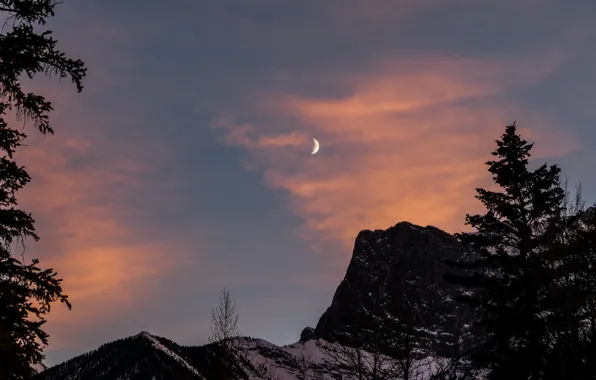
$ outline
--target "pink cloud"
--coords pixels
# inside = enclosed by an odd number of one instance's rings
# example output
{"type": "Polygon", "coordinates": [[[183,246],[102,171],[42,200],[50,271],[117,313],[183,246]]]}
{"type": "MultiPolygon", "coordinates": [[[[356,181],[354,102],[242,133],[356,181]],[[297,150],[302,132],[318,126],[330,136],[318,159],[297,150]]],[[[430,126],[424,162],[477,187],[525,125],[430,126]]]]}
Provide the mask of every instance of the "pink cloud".
{"type": "MultiPolygon", "coordinates": [[[[56,305],[50,314],[47,329],[51,337],[49,350],[77,347],[80,342],[80,336],[92,326],[98,326],[142,309],[152,298],[161,279],[188,263],[190,250],[183,246],[188,242],[178,237],[175,232],[165,234],[154,225],[134,223],[145,218],[145,210],[130,204],[151,185],[147,181],[158,163],[169,159],[169,151],[157,142],[141,138],[134,142],[113,140],[107,136],[105,126],[117,119],[130,125],[137,125],[142,122],[136,114],[101,115],[91,108],[82,94],[52,85],[38,85],[38,90],[52,100],[57,111],[51,117],[56,135],[42,136],[29,125],[25,131],[30,135],[25,146],[17,154],[17,162],[26,167],[33,180],[20,194],[20,205],[38,221],[39,242],[27,242],[26,259],[38,257],[43,268],[53,267],[64,280],[63,288],[73,305],[72,311],[61,305],[56,305]]],[[[151,205],[155,207],[169,198],[166,194],[151,205]]]]}
{"type": "Polygon", "coordinates": [[[344,75],[352,90],[348,95],[330,100],[313,98],[284,93],[266,94],[262,99],[264,115],[281,114],[297,119],[302,128],[285,128],[270,123],[234,125],[232,111],[217,126],[225,131],[225,142],[245,149],[251,154],[251,167],[262,171],[270,187],[290,193],[290,210],[304,218],[305,224],[298,232],[321,250],[329,250],[329,242],[340,242],[343,252],[350,252],[356,233],[362,229],[386,228],[402,220],[424,225],[429,224],[454,232],[463,228],[464,213],[477,211],[480,207],[474,197],[474,187],[491,184],[484,165],[505,125],[518,116],[520,125],[543,146],[538,153],[546,156],[563,155],[577,148],[577,142],[564,131],[551,129],[548,122],[535,129],[535,122],[540,118],[522,110],[512,114],[513,106],[469,105],[488,96],[494,96],[511,87],[534,84],[555,70],[558,60],[546,61],[544,57],[530,56],[509,64],[438,57],[380,62],[377,69],[365,74],[344,75]],[[264,142],[276,131],[281,142],[288,135],[305,136],[303,145],[293,144],[281,151],[264,142]],[[321,153],[309,157],[307,137],[317,137],[321,143],[321,153]],[[535,66],[536,58],[549,64],[535,66]],[[554,143],[562,139],[568,143],[564,145],[554,143]]]}
{"type": "MultiPolygon", "coordinates": [[[[122,316],[141,307],[155,289],[156,280],[187,262],[182,243],[173,236],[161,236],[159,242],[154,239],[156,231],[127,222],[125,218],[142,216],[142,211],[129,207],[128,202],[145,184],[140,175],[149,169],[149,160],[126,158],[116,151],[107,149],[106,141],[93,141],[53,136],[47,139],[32,137],[31,145],[22,151],[21,160],[28,168],[33,181],[22,193],[21,203],[25,209],[32,212],[35,219],[43,223],[39,231],[41,242],[27,244],[26,258],[39,257],[43,267],[53,267],[64,280],[64,290],[73,304],[72,312],[61,306],[54,308],[50,316],[49,331],[52,337],[51,349],[59,349],[76,341],[76,333],[83,331],[91,325],[122,316]],[[78,170],[70,164],[77,159],[71,155],[85,155],[98,150],[106,153],[78,170]],[[170,253],[173,249],[179,253],[174,256],[170,253]]],[[[61,135],[67,135],[68,125],[62,125],[61,135]]]]}

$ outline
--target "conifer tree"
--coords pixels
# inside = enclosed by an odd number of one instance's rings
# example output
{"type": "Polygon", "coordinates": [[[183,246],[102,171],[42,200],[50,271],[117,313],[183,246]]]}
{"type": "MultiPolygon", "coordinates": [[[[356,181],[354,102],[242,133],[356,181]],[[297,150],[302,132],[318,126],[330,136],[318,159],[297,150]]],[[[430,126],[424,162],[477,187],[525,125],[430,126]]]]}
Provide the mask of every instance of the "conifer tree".
{"type": "Polygon", "coordinates": [[[557,261],[551,286],[550,309],[547,317],[550,336],[551,350],[547,362],[544,379],[568,379],[579,380],[596,379],[596,296],[596,207],[591,207],[586,210],[576,203],[571,212],[567,212],[564,219],[565,231],[556,243],[553,255],[557,261]]]}
{"type": "Polygon", "coordinates": [[[71,307],[61,288],[61,281],[52,269],[42,269],[37,259],[28,264],[12,255],[15,244],[29,238],[38,239],[31,214],[17,208],[16,193],[29,182],[30,178],[24,167],[18,165],[14,160],[14,154],[17,148],[23,145],[26,134],[8,125],[7,118],[14,115],[19,122],[30,122],[43,134],[53,133],[49,120],[49,114],[52,110],[52,104],[42,96],[25,92],[21,86],[21,79],[24,75],[31,79],[40,74],[72,79],[78,91],[82,91],[82,80],[86,71],[82,61],[70,59],[56,48],[57,41],[53,38],[50,31],[38,31],[53,15],[57,0],[0,0],[0,10],[7,20],[5,24],[10,30],[0,34],[0,150],[2,154],[0,160],[0,379],[26,379],[32,375],[31,365],[41,364],[43,346],[48,344],[48,335],[42,328],[53,301],[60,301],[71,307]]]}
{"type": "Polygon", "coordinates": [[[574,298],[580,300],[577,316],[579,323],[579,331],[577,335],[577,345],[581,351],[579,353],[571,351],[570,355],[581,362],[581,366],[571,362],[575,368],[582,367],[582,372],[581,377],[575,377],[578,379],[596,379],[596,259],[596,206],[593,206],[584,211],[581,219],[582,227],[577,243],[578,261],[576,266],[578,275],[575,276],[577,284],[577,291],[574,298]]]}
{"type": "Polygon", "coordinates": [[[454,271],[444,277],[447,281],[460,287],[463,292],[459,300],[479,313],[478,326],[483,333],[483,337],[470,352],[470,358],[477,367],[489,370],[489,379],[540,379],[545,365],[546,354],[549,350],[547,337],[549,328],[544,311],[549,301],[549,289],[553,276],[553,267],[548,264],[548,254],[552,249],[552,242],[560,232],[556,222],[561,216],[565,194],[560,185],[560,169],[555,165],[549,166],[545,164],[534,170],[530,170],[528,161],[533,144],[521,139],[514,123],[507,126],[493,153],[495,160],[486,163],[495,183],[502,191],[492,191],[479,188],[476,196],[487,209],[484,215],[466,215],[466,224],[474,228],[474,232],[457,234],[458,239],[472,252],[466,259],[447,263],[454,271]]]}

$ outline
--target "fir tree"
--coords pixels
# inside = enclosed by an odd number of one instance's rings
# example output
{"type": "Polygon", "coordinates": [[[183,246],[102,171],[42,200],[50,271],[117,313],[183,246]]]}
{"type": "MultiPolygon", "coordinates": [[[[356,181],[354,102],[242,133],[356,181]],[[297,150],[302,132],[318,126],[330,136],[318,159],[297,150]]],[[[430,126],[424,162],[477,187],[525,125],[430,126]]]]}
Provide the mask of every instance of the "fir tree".
{"type": "Polygon", "coordinates": [[[576,268],[578,269],[576,278],[577,286],[576,299],[580,299],[577,316],[579,326],[579,330],[577,336],[577,347],[581,348],[581,352],[570,352],[577,361],[581,361],[581,365],[574,364],[575,368],[582,367],[582,377],[575,377],[578,379],[596,379],[596,206],[592,206],[582,214],[581,222],[582,228],[578,239],[576,239],[578,256],[576,268]]]}
{"type": "Polygon", "coordinates": [[[57,42],[52,36],[50,31],[38,32],[39,26],[43,26],[48,18],[53,17],[56,0],[0,0],[0,10],[7,18],[7,24],[13,29],[0,35],[0,149],[2,153],[0,160],[0,359],[0,379],[25,379],[31,376],[31,365],[40,364],[43,358],[42,349],[48,342],[48,334],[43,330],[44,318],[53,302],[60,301],[71,307],[61,288],[61,281],[53,270],[40,268],[38,259],[28,264],[10,254],[15,244],[29,238],[38,239],[34,227],[34,220],[30,214],[17,208],[16,193],[31,180],[25,169],[18,165],[13,158],[16,149],[21,146],[26,136],[23,132],[9,126],[6,120],[8,114],[13,111],[18,120],[23,122],[30,121],[42,134],[53,133],[48,120],[53,105],[42,96],[24,91],[21,86],[21,78],[24,74],[32,80],[37,74],[56,75],[60,78],[71,78],[79,91],[83,90],[81,82],[86,70],[82,61],[69,59],[55,47],[57,42]]]}
{"type": "Polygon", "coordinates": [[[596,208],[592,207],[586,210],[576,203],[571,213],[567,213],[561,221],[565,227],[564,233],[556,243],[554,253],[556,264],[551,288],[550,311],[547,317],[550,336],[551,348],[544,379],[570,379],[579,380],[596,379],[596,296],[596,208]]]}
{"type": "Polygon", "coordinates": [[[497,142],[497,149],[491,154],[497,158],[486,163],[495,183],[501,188],[500,192],[478,188],[476,197],[486,208],[485,215],[466,215],[466,224],[474,228],[476,232],[456,234],[458,238],[471,252],[470,256],[459,261],[446,263],[454,270],[445,277],[447,281],[460,287],[463,291],[459,300],[479,313],[478,328],[484,335],[470,352],[470,358],[476,366],[490,371],[489,379],[540,379],[543,373],[548,348],[548,324],[544,308],[548,301],[553,268],[548,262],[553,242],[561,230],[554,227],[561,216],[565,194],[560,185],[560,169],[555,165],[551,166],[543,165],[533,171],[528,168],[528,161],[533,144],[521,139],[514,123],[507,126],[505,132],[497,142]]]}

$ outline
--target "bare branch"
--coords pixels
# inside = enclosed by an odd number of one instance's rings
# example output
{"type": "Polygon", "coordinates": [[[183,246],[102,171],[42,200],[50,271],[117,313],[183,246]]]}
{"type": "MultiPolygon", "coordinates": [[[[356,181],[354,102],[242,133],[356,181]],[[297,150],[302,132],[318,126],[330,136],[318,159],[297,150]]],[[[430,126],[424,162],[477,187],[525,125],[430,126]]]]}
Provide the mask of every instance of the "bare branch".
{"type": "Polygon", "coordinates": [[[225,361],[238,361],[241,357],[237,339],[239,337],[238,320],[238,316],[235,310],[235,306],[233,302],[229,291],[224,288],[221,293],[218,305],[212,309],[211,318],[211,328],[212,334],[209,339],[209,343],[213,343],[223,351],[225,361]]]}

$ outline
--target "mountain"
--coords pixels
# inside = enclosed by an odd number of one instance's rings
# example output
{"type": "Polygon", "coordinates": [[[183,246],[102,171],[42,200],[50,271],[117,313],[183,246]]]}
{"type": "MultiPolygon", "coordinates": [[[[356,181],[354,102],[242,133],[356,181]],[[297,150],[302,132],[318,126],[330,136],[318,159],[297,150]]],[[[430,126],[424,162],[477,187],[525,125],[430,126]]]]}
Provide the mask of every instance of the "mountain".
{"type": "MultiPolygon", "coordinates": [[[[158,380],[215,380],[223,378],[222,355],[214,345],[191,347],[181,346],[165,338],[159,337],[146,332],[105,344],[93,351],[79,356],[44,371],[36,376],[37,380],[158,380]]],[[[309,371],[327,373],[331,370],[320,348],[320,343],[313,340],[306,342],[280,347],[264,340],[249,338],[238,338],[237,342],[244,356],[236,365],[235,372],[238,379],[255,380],[291,380],[299,379],[301,371],[307,362],[309,371]]]]}
{"type": "Polygon", "coordinates": [[[137,335],[105,344],[95,350],[72,359],[42,372],[37,378],[46,380],[111,379],[178,379],[182,380],[189,379],[205,379],[206,377],[197,370],[197,363],[190,360],[184,348],[167,339],[156,337],[146,332],[142,332],[137,335]]]}
{"type": "Polygon", "coordinates": [[[43,364],[36,364],[31,366],[31,370],[33,375],[39,374],[40,373],[46,370],[48,368],[43,364]]]}
{"type": "MultiPolygon", "coordinates": [[[[330,306],[321,317],[314,331],[314,337],[351,346],[359,346],[371,337],[368,333],[381,324],[385,327],[384,335],[400,336],[408,329],[418,344],[424,343],[424,349],[433,355],[449,356],[454,343],[462,339],[463,327],[472,318],[453,301],[455,289],[443,281],[445,270],[444,260],[454,260],[461,257],[465,252],[454,236],[432,226],[422,227],[406,222],[401,222],[386,230],[361,230],[356,239],[352,257],[343,280],[338,286],[330,306]]],[[[392,355],[393,340],[378,350],[392,355]]]]}
{"type": "MultiPolygon", "coordinates": [[[[44,371],[35,377],[39,380],[140,380],[196,379],[218,380],[223,378],[223,368],[231,363],[238,379],[255,380],[301,380],[306,378],[302,373],[307,369],[312,373],[308,379],[331,379],[333,374],[346,366],[336,360],[338,352],[343,354],[371,339],[370,332],[383,325],[382,345],[375,347],[384,357],[401,358],[406,354],[401,348],[398,339],[404,337],[415,343],[411,348],[417,361],[426,363],[424,369],[443,359],[453,357],[460,346],[464,345],[469,334],[466,329],[471,317],[453,301],[454,290],[441,280],[446,267],[441,263],[447,259],[457,259],[465,253],[452,235],[431,226],[424,227],[402,222],[386,230],[361,231],[356,238],[353,254],[343,281],[339,284],[329,308],[324,312],[315,328],[308,327],[303,330],[298,342],[288,346],[280,347],[260,339],[238,338],[237,343],[243,354],[240,361],[225,364],[222,354],[215,345],[192,347],[181,346],[167,339],[144,332],[134,336],[106,344],[95,350],[44,371]]],[[[362,352],[365,357],[372,357],[368,352],[362,352]]]]}

